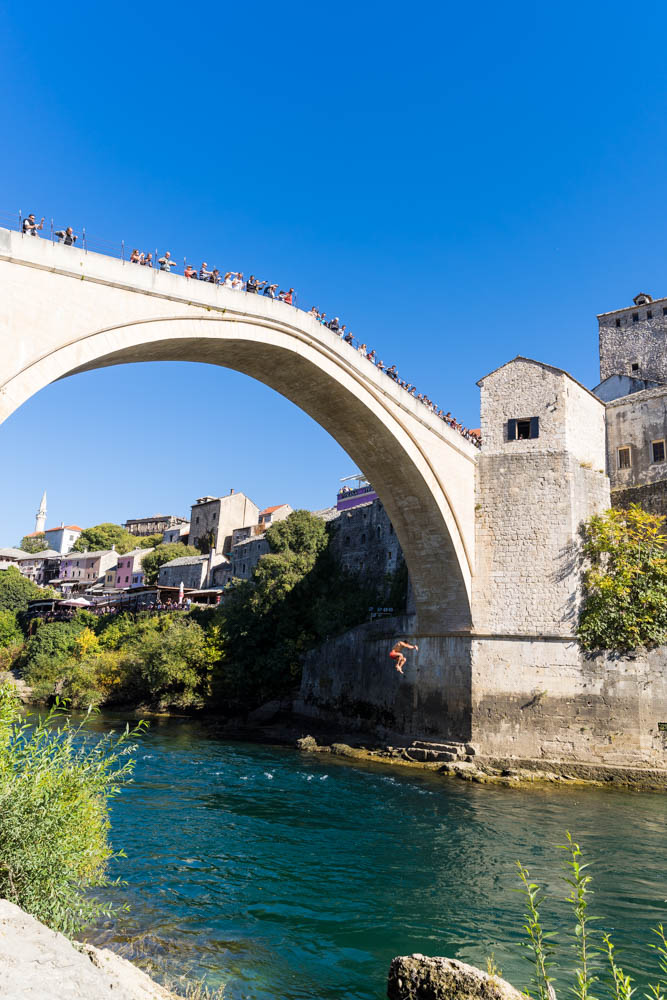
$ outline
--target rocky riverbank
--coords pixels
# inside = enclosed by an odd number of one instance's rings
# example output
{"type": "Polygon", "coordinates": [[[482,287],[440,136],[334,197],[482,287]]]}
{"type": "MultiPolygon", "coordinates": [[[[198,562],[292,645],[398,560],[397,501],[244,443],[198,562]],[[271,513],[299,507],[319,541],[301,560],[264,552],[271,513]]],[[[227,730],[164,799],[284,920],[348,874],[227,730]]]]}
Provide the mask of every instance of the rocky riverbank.
{"type": "Polygon", "coordinates": [[[480,784],[493,784],[511,787],[542,783],[564,785],[585,785],[626,787],[637,790],[667,790],[667,769],[659,769],[569,761],[488,756],[479,754],[472,744],[442,743],[415,741],[405,746],[373,746],[335,742],[319,742],[311,735],[296,739],[296,746],[304,752],[330,754],[340,757],[398,767],[432,771],[442,775],[480,784]]]}

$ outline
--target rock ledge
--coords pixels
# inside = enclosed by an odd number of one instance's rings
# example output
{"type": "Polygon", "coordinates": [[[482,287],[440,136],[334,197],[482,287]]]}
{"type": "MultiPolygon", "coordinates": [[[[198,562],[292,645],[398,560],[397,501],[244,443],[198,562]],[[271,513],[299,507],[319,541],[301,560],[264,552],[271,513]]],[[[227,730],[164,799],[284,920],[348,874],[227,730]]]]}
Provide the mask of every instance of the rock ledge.
{"type": "Polygon", "coordinates": [[[7,900],[0,900],[0,997],[4,1000],[99,1000],[106,997],[116,1000],[174,1000],[174,995],[154,982],[144,973],[129,962],[110,951],[99,949],[89,945],[74,945],[62,935],[51,930],[7,900]]]}
{"type": "Polygon", "coordinates": [[[419,954],[394,958],[389,971],[387,996],[392,1000],[526,1000],[525,996],[503,979],[486,973],[470,965],[443,957],[427,957],[419,954]]]}

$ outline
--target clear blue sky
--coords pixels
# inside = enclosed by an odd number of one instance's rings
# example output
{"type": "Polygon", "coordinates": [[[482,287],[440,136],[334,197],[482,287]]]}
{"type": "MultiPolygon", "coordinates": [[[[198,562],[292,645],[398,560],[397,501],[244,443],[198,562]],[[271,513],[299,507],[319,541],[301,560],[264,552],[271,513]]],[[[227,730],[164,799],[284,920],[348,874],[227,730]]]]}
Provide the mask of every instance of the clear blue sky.
{"type": "MultiPolygon", "coordinates": [[[[561,365],[590,387],[597,383],[597,313],[627,305],[638,291],[665,294],[666,63],[660,48],[667,26],[667,9],[659,3],[380,3],[186,4],[49,4],[40,1],[0,7],[3,154],[0,212],[33,212],[101,237],[260,275],[297,288],[301,303],[339,314],[352,330],[463,422],[478,426],[478,378],[518,353],[561,365]]],[[[32,525],[42,490],[49,490],[49,521],[87,524],[161,512],[185,513],[196,496],[243,489],[262,506],[282,502],[314,508],[332,503],[339,478],[355,468],[331,438],[293,405],[243,375],[198,365],[165,364],[122,367],[81,375],[51,386],[29,401],[0,428],[0,544],[14,544],[32,525]]]]}

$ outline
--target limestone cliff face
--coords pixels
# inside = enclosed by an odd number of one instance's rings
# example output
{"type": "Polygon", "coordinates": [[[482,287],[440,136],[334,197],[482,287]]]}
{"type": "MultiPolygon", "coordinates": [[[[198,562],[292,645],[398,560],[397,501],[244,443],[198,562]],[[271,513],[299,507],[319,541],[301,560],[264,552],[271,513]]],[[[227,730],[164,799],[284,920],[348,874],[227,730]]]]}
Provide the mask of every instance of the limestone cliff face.
{"type": "Polygon", "coordinates": [[[7,900],[0,900],[0,996],[5,1000],[97,1000],[107,996],[120,1000],[175,1000],[174,995],[154,982],[144,973],[127,961],[111,952],[88,945],[75,945],[62,935],[51,930],[7,900]]]}

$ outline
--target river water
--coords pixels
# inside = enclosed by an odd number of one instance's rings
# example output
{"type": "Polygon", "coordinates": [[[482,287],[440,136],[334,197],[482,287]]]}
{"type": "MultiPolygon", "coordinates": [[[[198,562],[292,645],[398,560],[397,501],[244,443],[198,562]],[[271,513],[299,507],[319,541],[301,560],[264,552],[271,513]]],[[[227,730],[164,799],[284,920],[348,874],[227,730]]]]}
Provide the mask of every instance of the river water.
{"type": "MultiPolygon", "coordinates": [[[[227,1000],[377,1000],[385,995],[387,970],[392,956],[409,953],[442,954],[485,967],[491,952],[504,975],[518,986],[527,986],[530,971],[519,949],[522,899],[516,892],[515,861],[520,858],[554,895],[545,910],[543,921],[562,933],[569,923],[558,872],[562,854],[556,848],[569,828],[594,862],[595,910],[604,918],[600,926],[613,931],[627,970],[644,980],[651,927],[666,916],[667,878],[665,866],[667,795],[596,789],[505,789],[379,766],[361,766],[285,748],[227,741],[205,723],[186,720],[155,721],[141,741],[134,782],[113,805],[113,843],[128,853],[116,870],[128,883],[119,895],[132,909],[96,930],[91,938],[175,976],[205,977],[209,986],[225,983],[227,1000]]],[[[102,716],[94,725],[108,729],[112,716],[102,716]]]]}

